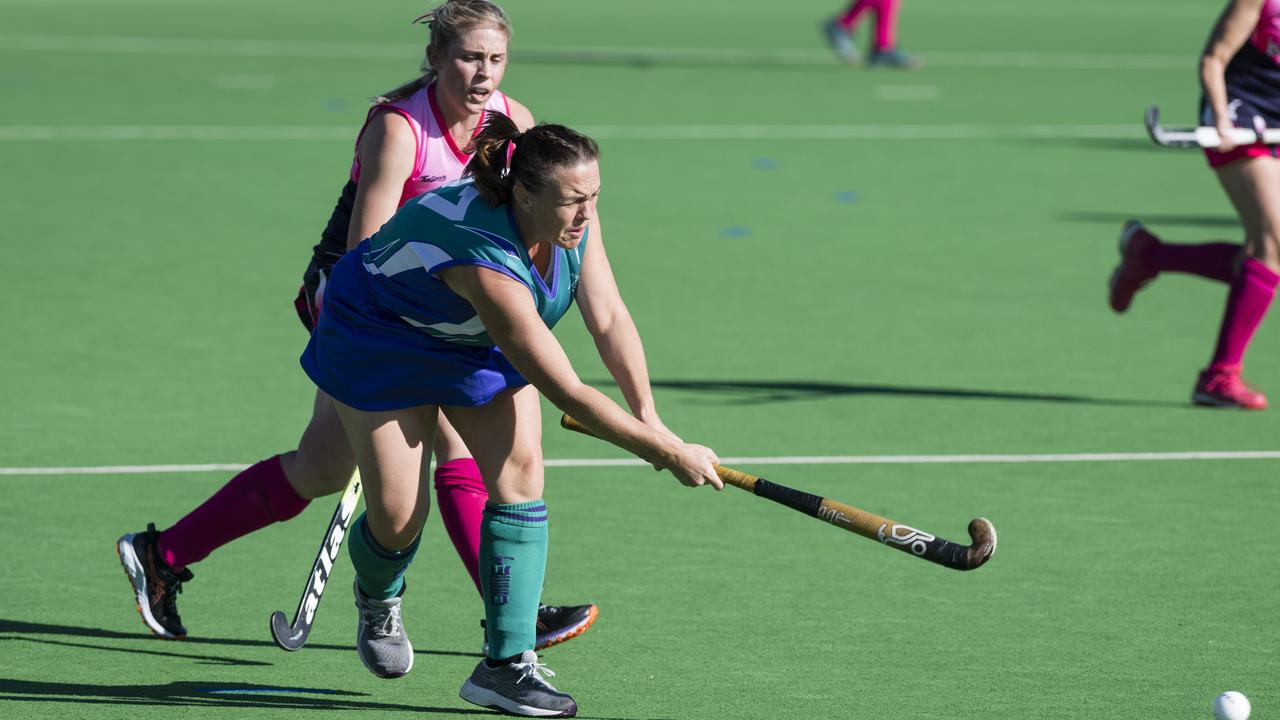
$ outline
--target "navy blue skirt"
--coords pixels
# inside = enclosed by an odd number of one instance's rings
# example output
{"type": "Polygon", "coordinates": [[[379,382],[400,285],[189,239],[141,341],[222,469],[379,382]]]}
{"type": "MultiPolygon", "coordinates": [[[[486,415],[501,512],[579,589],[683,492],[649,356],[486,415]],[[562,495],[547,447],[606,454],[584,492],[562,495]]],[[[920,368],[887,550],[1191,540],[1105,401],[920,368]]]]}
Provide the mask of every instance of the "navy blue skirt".
{"type": "Polygon", "coordinates": [[[427,335],[378,305],[358,253],[348,253],[334,266],[325,291],[323,310],[299,363],[319,388],[342,403],[364,411],[388,411],[424,405],[472,407],[487,404],[497,393],[529,384],[497,348],[454,345],[427,335]]]}

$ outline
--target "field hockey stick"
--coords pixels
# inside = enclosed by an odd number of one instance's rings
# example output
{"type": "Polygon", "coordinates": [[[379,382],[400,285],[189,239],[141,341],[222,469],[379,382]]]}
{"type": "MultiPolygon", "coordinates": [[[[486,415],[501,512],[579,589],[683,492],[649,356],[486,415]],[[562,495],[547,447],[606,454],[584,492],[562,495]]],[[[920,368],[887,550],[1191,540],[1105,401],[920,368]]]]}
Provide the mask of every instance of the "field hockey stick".
{"type": "MultiPolygon", "coordinates": [[[[1204,126],[1191,128],[1163,128],[1159,122],[1159,108],[1153,105],[1146,110],[1145,121],[1146,128],[1153,142],[1164,147],[1187,147],[1218,148],[1221,143],[1221,138],[1216,128],[1204,126]]],[[[1231,133],[1231,139],[1236,145],[1267,144],[1280,144],[1280,129],[1268,129],[1264,125],[1255,129],[1234,128],[1231,133]]]]}
{"type": "MultiPolygon", "coordinates": [[[[847,530],[923,559],[957,570],[973,570],[985,564],[995,552],[997,543],[996,529],[986,518],[974,518],[967,527],[973,545],[960,545],[912,527],[900,524],[849,505],[791,488],[727,467],[716,465],[714,470],[724,482],[847,530]]],[[[561,426],[567,429],[594,437],[594,433],[567,414],[562,416],[561,426]]]]}
{"type": "Polygon", "coordinates": [[[306,643],[315,617],[315,613],[348,529],[351,523],[362,493],[362,484],[358,470],[350,480],[329,523],[291,624],[282,611],[275,611],[270,618],[271,633],[276,643],[285,651],[297,651],[306,643]]]}

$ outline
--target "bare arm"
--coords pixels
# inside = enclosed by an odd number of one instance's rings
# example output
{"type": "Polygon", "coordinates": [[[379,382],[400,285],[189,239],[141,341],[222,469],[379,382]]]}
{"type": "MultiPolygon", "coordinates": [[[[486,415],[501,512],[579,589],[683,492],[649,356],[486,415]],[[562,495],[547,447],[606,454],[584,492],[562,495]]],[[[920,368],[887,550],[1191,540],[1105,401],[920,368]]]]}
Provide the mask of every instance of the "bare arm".
{"type": "Polygon", "coordinates": [[[535,122],[530,110],[525,106],[508,96],[506,99],[509,107],[510,113],[509,117],[517,126],[521,132],[525,131],[534,126],[535,122]]]}
{"type": "Polygon", "coordinates": [[[580,380],[561,347],[537,313],[528,289],[522,284],[496,271],[472,266],[456,266],[442,271],[440,277],[453,291],[469,301],[481,319],[487,331],[516,369],[558,408],[572,415],[603,438],[645,459],[656,466],[668,469],[685,485],[711,484],[718,489],[723,487],[712,465],[719,461],[711,451],[700,446],[684,444],[669,434],[640,422],[624,411],[606,396],[580,380]]]}
{"type": "Polygon", "coordinates": [[[1208,40],[1202,56],[1200,70],[1202,87],[1208,103],[1214,112],[1215,124],[1222,138],[1221,151],[1228,151],[1235,147],[1228,138],[1231,124],[1225,80],[1225,69],[1230,61],[1248,39],[1260,16],[1264,0],[1231,0],[1219,18],[1208,40]]]}
{"type": "Polygon", "coordinates": [[[636,326],[618,290],[602,239],[598,215],[592,218],[588,238],[589,246],[584,257],[576,298],[585,324],[592,336],[602,360],[621,390],[626,401],[636,418],[661,430],[667,430],[658,417],[651,389],[643,345],[636,326]]]}
{"type": "Polygon", "coordinates": [[[406,182],[414,167],[417,140],[408,122],[396,112],[384,111],[376,114],[369,122],[360,141],[357,151],[360,162],[360,173],[347,240],[348,251],[378,230],[396,212],[406,182]]]}

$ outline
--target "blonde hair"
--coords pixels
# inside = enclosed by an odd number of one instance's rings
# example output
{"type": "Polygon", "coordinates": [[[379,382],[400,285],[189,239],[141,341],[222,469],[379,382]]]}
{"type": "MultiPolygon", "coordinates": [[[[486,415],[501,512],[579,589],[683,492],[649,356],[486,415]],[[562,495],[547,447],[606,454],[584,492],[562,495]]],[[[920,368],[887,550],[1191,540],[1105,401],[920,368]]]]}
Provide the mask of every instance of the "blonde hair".
{"type": "Polygon", "coordinates": [[[595,141],[562,125],[543,123],[521,133],[511,119],[500,113],[491,113],[467,150],[472,156],[463,173],[474,178],[476,187],[484,199],[493,207],[508,204],[512,201],[514,184],[518,182],[531,191],[538,192],[549,183],[551,178],[558,169],[599,159],[599,147],[595,141]]]}
{"type": "MultiPolygon", "coordinates": [[[[476,28],[495,27],[510,39],[512,32],[510,20],[503,9],[489,0],[447,0],[442,4],[414,19],[413,24],[423,23],[429,27],[429,45],[441,49],[450,46],[465,33],[476,28]]],[[[407,98],[431,82],[436,75],[425,56],[421,67],[422,75],[374,98],[374,104],[392,103],[407,98]]]]}

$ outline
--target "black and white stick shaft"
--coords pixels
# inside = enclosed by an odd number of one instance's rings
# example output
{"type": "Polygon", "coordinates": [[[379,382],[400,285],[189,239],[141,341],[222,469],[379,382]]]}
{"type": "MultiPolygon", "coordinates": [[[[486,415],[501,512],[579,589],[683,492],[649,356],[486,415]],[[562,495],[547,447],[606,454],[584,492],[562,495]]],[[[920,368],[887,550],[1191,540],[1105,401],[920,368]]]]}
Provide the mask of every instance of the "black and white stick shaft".
{"type": "MultiPolygon", "coordinates": [[[[1216,148],[1220,147],[1222,138],[1216,128],[1204,126],[1183,128],[1165,128],[1159,124],[1159,108],[1153,105],[1146,110],[1145,125],[1152,140],[1163,147],[1187,147],[1216,148]]],[[[1248,145],[1261,143],[1271,145],[1280,144],[1280,129],[1268,128],[1262,126],[1255,128],[1233,128],[1230,139],[1237,145],[1248,145]]]]}
{"type": "MultiPolygon", "coordinates": [[[[782,485],[730,468],[717,465],[714,470],[725,484],[729,484],[859,535],[912,555],[943,566],[962,571],[973,570],[985,564],[995,552],[997,544],[996,530],[987,518],[975,518],[967,525],[972,545],[961,545],[926,532],[882,517],[853,506],[782,485]]],[[[561,427],[587,435],[596,436],[578,421],[566,414],[561,417],[561,427]]]]}
{"type": "Polygon", "coordinates": [[[358,471],[350,480],[329,523],[291,624],[283,611],[275,611],[270,617],[270,628],[274,641],[285,651],[298,651],[306,642],[315,619],[315,614],[347,532],[351,524],[362,493],[362,485],[358,471]]]}

